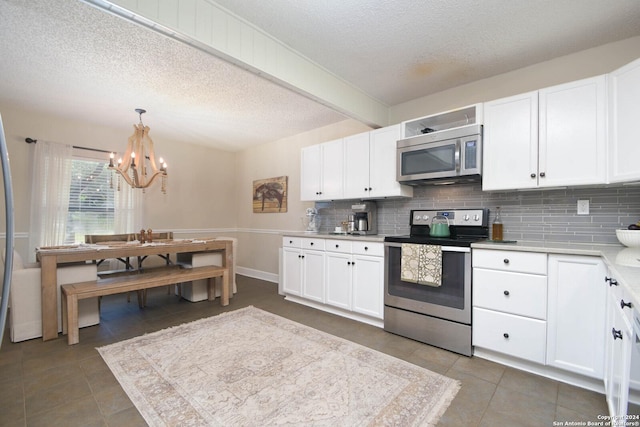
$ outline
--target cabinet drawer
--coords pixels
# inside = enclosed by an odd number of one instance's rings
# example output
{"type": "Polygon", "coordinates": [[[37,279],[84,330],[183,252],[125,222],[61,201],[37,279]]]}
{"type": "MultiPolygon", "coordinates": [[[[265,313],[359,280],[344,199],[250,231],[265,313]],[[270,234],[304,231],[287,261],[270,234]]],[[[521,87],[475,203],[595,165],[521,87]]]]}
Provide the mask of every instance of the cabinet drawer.
{"type": "Polygon", "coordinates": [[[348,253],[350,254],[352,250],[352,242],[345,240],[335,240],[327,239],[325,242],[325,250],[329,252],[348,253]]]}
{"type": "Polygon", "coordinates": [[[296,237],[284,236],[282,246],[284,247],[301,248],[302,246],[302,238],[296,237]]]}
{"type": "Polygon", "coordinates": [[[543,253],[538,253],[511,251],[496,250],[474,249],[472,252],[472,257],[473,267],[477,267],[507,271],[512,271],[526,273],[540,274],[544,275],[547,274],[547,255],[543,253]]]}
{"type": "Polygon", "coordinates": [[[473,306],[477,307],[546,320],[547,306],[547,280],[546,276],[501,271],[478,268],[473,268],[473,306]]]}
{"type": "Polygon", "coordinates": [[[473,345],[520,358],[543,364],[545,363],[546,345],[546,322],[539,320],[486,310],[481,308],[473,308],[473,318],[472,341],[473,345]]]}
{"type": "Polygon", "coordinates": [[[352,250],[354,254],[364,255],[379,256],[384,256],[384,243],[368,242],[352,242],[352,250]]]}
{"type": "Polygon", "coordinates": [[[318,238],[312,239],[314,238],[302,238],[302,247],[303,249],[320,250],[325,250],[325,239],[318,238]]]}

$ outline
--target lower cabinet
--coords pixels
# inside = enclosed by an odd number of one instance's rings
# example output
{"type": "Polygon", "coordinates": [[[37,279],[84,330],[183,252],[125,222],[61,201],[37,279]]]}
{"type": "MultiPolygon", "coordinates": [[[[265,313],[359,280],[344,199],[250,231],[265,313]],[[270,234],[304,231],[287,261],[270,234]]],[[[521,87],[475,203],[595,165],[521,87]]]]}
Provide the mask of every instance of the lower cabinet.
{"type": "Polygon", "coordinates": [[[383,313],[384,243],[330,239],[312,239],[284,236],[283,241],[283,291],[287,294],[301,297],[307,300],[323,304],[328,307],[335,307],[343,311],[361,314],[376,319],[383,319],[383,313]],[[309,240],[322,240],[322,244],[315,242],[315,248],[322,247],[322,251],[302,249],[310,246],[309,240]],[[321,267],[324,271],[318,271],[321,267]]]}
{"type": "Polygon", "coordinates": [[[553,366],[602,380],[604,371],[604,341],[606,302],[606,289],[603,283],[606,271],[603,261],[598,257],[549,255],[548,292],[548,305],[547,364],[553,366]]]}
{"type": "Polygon", "coordinates": [[[603,283],[606,272],[604,264],[600,257],[559,255],[542,253],[481,249],[474,249],[472,253],[473,269],[473,345],[478,349],[533,363],[541,369],[556,368],[570,375],[601,380],[604,376],[605,287],[603,283]]]}

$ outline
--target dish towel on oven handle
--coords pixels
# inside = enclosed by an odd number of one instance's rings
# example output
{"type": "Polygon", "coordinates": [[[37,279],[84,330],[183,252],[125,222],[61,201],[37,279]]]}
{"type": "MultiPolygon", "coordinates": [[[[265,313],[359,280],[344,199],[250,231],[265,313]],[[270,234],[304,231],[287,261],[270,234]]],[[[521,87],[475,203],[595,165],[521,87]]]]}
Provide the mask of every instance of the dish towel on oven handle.
{"type": "Polygon", "coordinates": [[[401,280],[413,283],[437,287],[441,286],[442,276],[442,250],[440,245],[430,245],[407,243],[401,244],[401,280]]]}

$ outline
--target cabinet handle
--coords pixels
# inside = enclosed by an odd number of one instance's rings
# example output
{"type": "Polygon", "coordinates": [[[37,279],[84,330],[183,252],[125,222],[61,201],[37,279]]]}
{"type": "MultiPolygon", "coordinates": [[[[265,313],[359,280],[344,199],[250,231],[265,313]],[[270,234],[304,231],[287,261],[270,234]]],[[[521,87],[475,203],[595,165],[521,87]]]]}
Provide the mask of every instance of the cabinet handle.
{"type": "Polygon", "coordinates": [[[337,248],[339,248],[339,245],[337,244],[334,246],[337,248]]]}
{"type": "Polygon", "coordinates": [[[313,246],[315,244],[312,242],[310,242],[310,246],[313,246]]]}
{"type": "Polygon", "coordinates": [[[306,257],[303,255],[301,255],[301,258],[303,259],[306,257]]]}
{"type": "Polygon", "coordinates": [[[609,282],[609,286],[618,286],[618,282],[613,278],[609,277],[605,277],[605,282],[609,282]]]}
{"type": "Polygon", "coordinates": [[[545,172],[540,172],[540,177],[543,178],[546,176],[545,172]]]}
{"type": "Polygon", "coordinates": [[[370,187],[369,186],[368,191],[372,191],[372,188],[370,187]]]}
{"type": "Polygon", "coordinates": [[[351,265],[351,262],[349,261],[348,260],[347,265],[351,265]]]}
{"type": "Polygon", "coordinates": [[[507,290],[506,290],[503,292],[505,296],[509,296],[510,294],[511,293],[507,290]]]}
{"type": "Polygon", "coordinates": [[[530,177],[533,178],[537,177],[536,176],[536,174],[535,173],[531,173],[530,177]]]}
{"type": "Polygon", "coordinates": [[[506,258],[503,260],[504,264],[509,264],[510,260],[509,262],[509,259],[506,258]]]}
{"type": "Polygon", "coordinates": [[[291,240],[290,239],[289,244],[292,244],[294,242],[291,240]]]}
{"type": "Polygon", "coordinates": [[[632,303],[630,302],[626,302],[625,304],[624,300],[621,299],[620,305],[622,310],[623,309],[626,307],[631,309],[632,307],[632,303]]]}
{"type": "Polygon", "coordinates": [[[368,191],[368,190],[365,186],[364,191],[368,191]]]}
{"type": "Polygon", "coordinates": [[[368,247],[365,246],[364,249],[366,252],[368,249],[368,247]]]}
{"type": "Polygon", "coordinates": [[[503,336],[505,339],[509,339],[509,335],[508,333],[504,333],[503,336]]]}
{"type": "Polygon", "coordinates": [[[612,328],[612,334],[614,341],[617,339],[623,339],[623,336],[621,330],[615,330],[615,328],[612,328]]]}

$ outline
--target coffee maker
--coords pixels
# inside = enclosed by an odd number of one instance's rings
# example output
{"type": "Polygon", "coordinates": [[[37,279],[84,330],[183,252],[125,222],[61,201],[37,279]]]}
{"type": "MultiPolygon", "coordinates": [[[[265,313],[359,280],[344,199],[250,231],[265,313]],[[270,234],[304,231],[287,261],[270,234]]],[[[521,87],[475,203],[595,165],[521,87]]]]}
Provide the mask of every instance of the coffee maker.
{"type": "Polygon", "coordinates": [[[364,201],[357,204],[352,205],[352,213],[349,215],[348,228],[347,234],[364,235],[373,235],[377,234],[377,221],[376,212],[377,208],[374,201],[364,201]]]}

